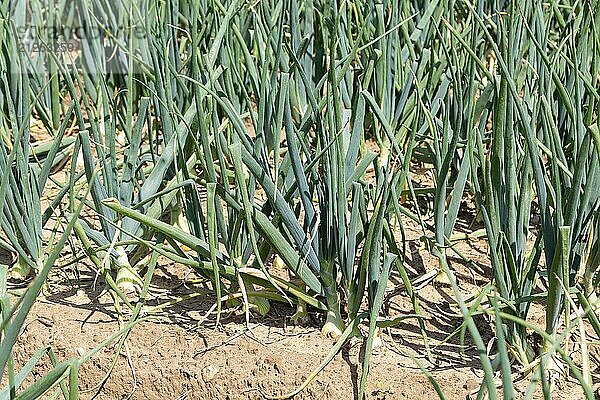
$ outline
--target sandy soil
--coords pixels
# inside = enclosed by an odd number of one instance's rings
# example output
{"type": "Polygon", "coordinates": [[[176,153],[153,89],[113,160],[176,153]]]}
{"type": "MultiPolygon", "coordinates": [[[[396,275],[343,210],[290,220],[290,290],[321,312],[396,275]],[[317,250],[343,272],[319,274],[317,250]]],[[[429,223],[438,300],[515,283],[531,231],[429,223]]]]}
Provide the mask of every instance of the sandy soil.
{"type": "MultiPolygon", "coordinates": [[[[150,320],[139,323],[131,332],[123,349],[116,355],[116,343],[107,346],[81,367],[80,375],[81,399],[257,399],[291,392],[300,385],[328,354],[334,342],[320,334],[323,316],[313,311],[306,326],[292,326],[289,321],[295,309],[289,305],[272,302],[271,312],[265,317],[252,316],[250,326],[246,327],[242,310],[238,307],[223,313],[221,323],[216,327],[214,314],[204,319],[205,312],[214,304],[214,296],[206,294],[161,309],[148,315],[150,320]],[[99,387],[114,358],[117,364],[106,382],[99,387]]],[[[372,399],[436,399],[436,393],[428,378],[417,366],[417,362],[427,367],[448,399],[474,399],[483,377],[476,352],[468,336],[461,342],[460,333],[453,335],[462,324],[450,288],[428,284],[417,291],[432,354],[431,363],[427,358],[422,336],[415,319],[410,319],[382,332],[383,345],[375,349],[367,386],[367,398],[372,399]]],[[[43,295],[33,309],[15,349],[15,361],[20,367],[40,348],[50,345],[59,360],[78,357],[89,351],[118,330],[120,317],[109,294],[104,290],[102,278],[95,279],[94,271],[80,264],[78,276],[71,270],[54,272],[43,295]]],[[[354,399],[361,373],[362,341],[352,341],[295,399],[354,399]]],[[[197,282],[197,276],[186,268],[161,260],[152,282],[148,307],[164,304],[178,297],[208,289],[197,282]]],[[[419,228],[407,222],[407,255],[406,266],[412,281],[431,270],[437,263],[421,245],[419,228]]],[[[412,314],[414,309],[395,271],[391,276],[383,311],[389,317],[412,314]]],[[[466,265],[461,259],[449,252],[449,261],[459,280],[462,295],[467,298],[488,282],[466,265]]],[[[458,248],[480,268],[486,276],[490,276],[484,240],[462,241],[458,248]]],[[[570,377],[556,391],[557,397],[565,400],[582,398],[582,393],[570,377]]],[[[484,340],[494,348],[493,323],[481,315],[476,320],[484,340]]],[[[34,371],[33,379],[50,370],[50,361],[46,358],[34,371]]],[[[540,306],[533,306],[531,321],[542,323],[543,312],[540,306]]],[[[526,378],[517,385],[522,396],[530,379],[526,378]]],[[[591,352],[597,355],[597,349],[592,345],[591,352]]],[[[473,222],[465,219],[463,226],[473,222]]],[[[523,377],[515,372],[515,379],[523,377]]],[[[121,317],[127,320],[127,311],[121,317]]]]}

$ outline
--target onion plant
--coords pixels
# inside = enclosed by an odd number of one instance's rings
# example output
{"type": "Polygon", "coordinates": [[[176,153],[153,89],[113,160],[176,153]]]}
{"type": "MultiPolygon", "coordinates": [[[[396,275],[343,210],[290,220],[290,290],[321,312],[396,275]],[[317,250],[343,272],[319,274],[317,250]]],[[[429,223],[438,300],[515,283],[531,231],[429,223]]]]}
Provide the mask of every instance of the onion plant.
{"type": "MultiPolygon", "coordinates": [[[[513,77],[521,73],[528,73],[521,64],[515,62],[523,57],[524,41],[526,34],[521,27],[519,15],[513,12],[508,20],[498,19],[498,32],[500,51],[498,56],[507,60],[508,65],[496,81],[492,113],[492,130],[487,151],[483,148],[483,142],[488,141],[483,130],[478,130],[478,135],[475,140],[481,168],[483,187],[481,191],[477,190],[481,209],[489,241],[491,259],[498,291],[502,299],[509,302],[530,295],[535,285],[536,273],[535,263],[538,246],[534,246],[533,253],[528,254],[527,244],[529,233],[531,209],[533,198],[533,166],[532,158],[537,157],[537,148],[532,149],[531,144],[526,141],[524,131],[528,128],[529,120],[523,120],[517,111],[518,107],[524,107],[520,98],[515,99],[509,91],[509,81],[514,85],[513,77]]],[[[513,356],[526,365],[533,357],[524,327],[518,324],[508,323],[505,334],[506,340],[510,343],[513,356]]],[[[519,318],[526,319],[530,303],[511,304],[511,309],[519,318]]],[[[535,108],[534,98],[527,92],[527,106],[535,108]]]]}
{"type": "MultiPolygon", "coordinates": [[[[0,129],[9,133],[0,143],[0,168],[2,175],[0,186],[0,226],[5,236],[4,244],[17,254],[16,264],[11,270],[12,277],[21,280],[27,278],[32,270],[38,271],[42,269],[45,259],[42,231],[53,212],[51,203],[46,210],[42,210],[42,196],[57,154],[61,148],[64,135],[71,121],[72,108],[65,115],[65,120],[57,130],[43,162],[39,162],[32,150],[32,141],[30,133],[30,125],[31,111],[36,103],[35,98],[32,104],[32,93],[27,66],[26,56],[18,50],[16,38],[2,40],[2,52],[12,55],[10,64],[5,58],[0,58],[0,63],[4,72],[0,78],[2,82],[1,94],[3,111],[0,115],[0,129]]],[[[7,31],[14,31],[15,27],[8,22],[3,22],[7,31]]]]}
{"type": "MultiPolygon", "coordinates": [[[[38,397],[54,386],[61,384],[65,397],[77,398],[78,389],[76,382],[77,370],[71,362],[62,363],[27,389],[20,391],[25,379],[44,355],[49,355],[51,362],[57,362],[50,348],[39,349],[19,371],[13,357],[13,349],[30,311],[63,247],[69,236],[76,217],[71,219],[60,236],[52,235],[48,238],[43,238],[42,230],[51,218],[56,217],[52,204],[42,213],[42,198],[55,158],[61,147],[62,140],[72,116],[72,108],[64,115],[65,121],[50,132],[55,135],[43,162],[36,160],[32,145],[30,126],[31,110],[36,108],[39,99],[33,98],[34,78],[30,78],[29,59],[20,51],[14,23],[21,18],[2,20],[2,33],[0,37],[0,65],[2,70],[0,90],[0,129],[3,133],[0,140],[0,230],[2,234],[1,244],[3,248],[17,253],[16,264],[10,270],[4,259],[0,268],[0,379],[8,384],[0,390],[0,399],[15,398],[18,389],[23,396],[38,397]],[[28,287],[17,298],[8,288],[9,277],[20,279],[28,277],[30,271],[35,271],[36,276],[28,287]],[[69,390],[64,383],[65,373],[73,378],[69,390]]],[[[60,202],[60,195],[55,199],[60,202]]],[[[39,106],[38,111],[45,107],[39,106]]]]}
{"type": "MultiPolygon", "coordinates": [[[[475,60],[467,57],[457,66],[453,66],[451,60],[459,60],[460,54],[457,50],[460,42],[449,33],[449,24],[456,23],[457,12],[453,10],[447,17],[447,24],[437,24],[430,36],[432,54],[427,54],[422,57],[417,72],[416,97],[423,114],[418,138],[422,144],[422,156],[416,159],[431,164],[433,173],[433,239],[430,244],[432,253],[438,260],[439,264],[435,282],[445,284],[449,283],[445,272],[448,266],[446,249],[450,246],[461,203],[471,170],[471,154],[466,149],[477,121],[487,118],[487,110],[480,105],[485,103],[491,94],[488,88],[480,93],[475,72],[477,67],[475,60]]],[[[466,40],[470,39],[470,46],[476,47],[478,30],[474,28],[467,32],[466,40]]],[[[434,15],[440,15],[436,8],[434,15]]]]}
{"type": "MultiPolygon", "coordinates": [[[[94,208],[100,217],[100,230],[94,229],[82,220],[78,225],[77,234],[83,242],[111,249],[109,260],[117,272],[116,285],[124,291],[140,290],[141,280],[136,267],[131,264],[132,260],[148,260],[136,252],[140,247],[125,243],[144,234],[138,222],[128,218],[122,221],[122,226],[115,228],[116,214],[101,203],[108,197],[119,199],[123,206],[135,206],[157,219],[165,213],[173,200],[164,204],[157,200],[156,192],[165,189],[164,182],[173,182],[174,175],[172,166],[194,120],[194,108],[187,97],[174,98],[166,80],[173,79],[173,85],[181,85],[174,77],[175,66],[171,64],[169,54],[178,43],[161,34],[163,28],[155,23],[147,23],[143,12],[159,12],[145,3],[126,2],[109,7],[103,3],[78,4],[79,23],[93,30],[89,36],[82,39],[81,60],[83,71],[82,77],[68,69],[64,71],[71,96],[78,99],[75,109],[80,130],[76,150],[81,151],[86,177],[90,185],[94,208]],[[115,33],[105,40],[92,34],[105,31],[115,33]],[[105,52],[106,40],[115,53],[115,58],[109,58],[105,52]],[[161,135],[153,135],[156,119],[160,119],[161,135]],[[125,91],[114,96],[111,89],[116,86],[122,86],[125,91]],[[118,140],[128,147],[122,155],[117,145],[118,140]],[[76,87],[87,88],[84,96],[79,96],[76,87]],[[181,106],[188,107],[183,114],[172,111],[181,106]],[[147,46],[154,46],[159,53],[149,52],[147,46]],[[100,172],[95,180],[91,178],[96,169],[100,172]],[[155,66],[154,73],[147,68],[150,64],[155,66]],[[130,26],[129,32],[122,32],[125,26],[130,26]],[[138,83],[148,81],[144,87],[138,83]]],[[[178,92],[189,92],[184,88],[178,92]]]]}

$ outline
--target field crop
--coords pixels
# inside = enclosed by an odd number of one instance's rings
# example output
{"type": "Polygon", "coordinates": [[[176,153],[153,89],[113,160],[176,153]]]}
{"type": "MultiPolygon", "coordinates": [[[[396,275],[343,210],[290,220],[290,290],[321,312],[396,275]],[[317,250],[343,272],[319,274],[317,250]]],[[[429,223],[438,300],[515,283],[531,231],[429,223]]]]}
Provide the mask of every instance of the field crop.
{"type": "Polygon", "coordinates": [[[600,382],[598,371],[600,256],[600,3],[593,0],[504,1],[498,0],[391,1],[299,0],[120,0],[0,0],[0,399],[79,398],[90,394],[80,390],[83,367],[98,354],[112,349],[116,361],[127,349],[128,337],[158,310],[207,294],[210,301],[203,322],[212,329],[227,325],[234,314],[249,328],[281,310],[295,310],[284,317],[286,324],[317,327],[331,343],[329,354],[295,389],[276,398],[299,396],[348,346],[361,345],[361,355],[352,393],[356,399],[377,398],[367,389],[373,356],[385,333],[408,324],[421,339],[412,363],[441,399],[449,398],[434,372],[439,365],[436,346],[459,336],[460,346],[475,348],[478,376],[473,398],[553,398],[567,381],[585,398],[594,399],[600,382]],[[33,306],[61,280],[86,291],[80,279],[85,269],[109,295],[119,328],[78,357],[58,357],[51,345],[40,349],[26,362],[14,359],[33,306]],[[203,288],[184,296],[171,292],[169,303],[148,303],[157,292],[155,274],[168,263],[192,272],[203,288]],[[424,311],[425,287],[444,292],[450,309],[439,314],[424,311]],[[432,336],[431,325],[458,314],[459,326],[442,338],[432,336]],[[401,293],[411,310],[391,315],[390,296],[401,293]],[[464,251],[464,243],[483,242],[485,252],[476,260],[464,251]],[[414,264],[414,246],[434,260],[421,269],[414,264]]]}

